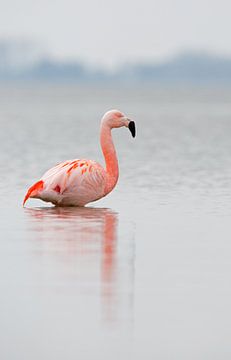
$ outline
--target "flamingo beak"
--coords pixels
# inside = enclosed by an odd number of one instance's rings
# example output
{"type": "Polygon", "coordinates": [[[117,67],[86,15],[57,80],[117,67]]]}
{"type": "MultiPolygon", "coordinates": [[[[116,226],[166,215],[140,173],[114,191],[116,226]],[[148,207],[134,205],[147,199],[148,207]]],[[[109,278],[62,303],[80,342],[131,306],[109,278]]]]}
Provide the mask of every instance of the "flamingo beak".
{"type": "Polygon", "coordinates": [[[135,122],[134,121],[130,121],[128,125],[128,127],[131,133],[133,138],[136,136],[136,131],[135,122]]]}

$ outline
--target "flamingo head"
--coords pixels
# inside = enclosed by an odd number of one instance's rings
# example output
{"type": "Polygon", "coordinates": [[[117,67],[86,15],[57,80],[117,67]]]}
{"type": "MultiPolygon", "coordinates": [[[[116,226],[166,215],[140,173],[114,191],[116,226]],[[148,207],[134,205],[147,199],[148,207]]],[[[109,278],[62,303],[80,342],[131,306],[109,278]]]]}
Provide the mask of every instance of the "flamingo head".
{"type": "Polygon", "coordinates": [[[135,137],[136,133],[135,122],[130,119],[121,112],[117,110],[111,110],[107,112],[103,116],[101,124],[104,125],[108,126],[112,129],[113,128],[127,127],[130,131],[133,137],[135,137]]]}

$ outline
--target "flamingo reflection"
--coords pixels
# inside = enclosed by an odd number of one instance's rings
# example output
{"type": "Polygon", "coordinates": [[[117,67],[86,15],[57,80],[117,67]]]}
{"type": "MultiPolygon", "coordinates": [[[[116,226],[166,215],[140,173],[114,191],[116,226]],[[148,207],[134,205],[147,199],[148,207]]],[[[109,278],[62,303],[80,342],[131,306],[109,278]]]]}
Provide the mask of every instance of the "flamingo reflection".
{"type": "Polygon", "coordinates": [[[32,234],[36,234],[36,245],[34,251],[41,256],[47,264],[44,277],[54,283],[54,275],[59,288],[71,283],[81,293],[92,291],[94,296],[98,285],[100,290],[103,319],[110,322],[116,320],[118,301],[117,287],[118,289],[117,229],[118,217],[116,213],[110,209],[104,208],[72,208],[52,207],[50,208],[28,208],[24,210],[29,216],[29,220],[28,224],[32,234]]]}

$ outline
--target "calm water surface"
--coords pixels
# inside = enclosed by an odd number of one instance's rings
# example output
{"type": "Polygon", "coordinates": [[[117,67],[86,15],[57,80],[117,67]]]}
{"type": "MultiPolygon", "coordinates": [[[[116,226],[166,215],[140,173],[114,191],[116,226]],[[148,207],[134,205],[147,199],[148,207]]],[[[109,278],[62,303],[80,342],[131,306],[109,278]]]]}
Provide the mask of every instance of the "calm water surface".
{"type": "Polygon", "coordinates": [[[0,165],[1,169],[0,186],[1,199],[0,278],[1,289],[0,298],[0,357],[5,360],[122,359],[231,359],[230,331],[231,315],[231,221],[231,89],[116,89],[38,86],[18,87],[0,87],[0,165]],[[109,108],[119,108],[137,122],[137,139],[132,139],[127,129],[114,130],[113,135],[117,148],[120,165],[120,178],[117,188],[106,198],[85,208],[54,208],[37,200],[29,200],[26,209],[21,206],[26,189],[50,167],[60,161],[77,157],[91,158],[103,162],[98,139],[100,117],[109,108]]]}

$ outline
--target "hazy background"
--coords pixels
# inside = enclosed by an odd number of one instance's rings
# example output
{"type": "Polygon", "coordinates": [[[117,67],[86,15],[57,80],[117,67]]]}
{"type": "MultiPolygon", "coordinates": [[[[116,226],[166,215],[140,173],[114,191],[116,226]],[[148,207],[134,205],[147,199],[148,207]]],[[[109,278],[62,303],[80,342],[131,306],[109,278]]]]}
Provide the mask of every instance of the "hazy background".
{"type": "Polygon", "coordinates": [[[71,0],[63,1],[50,1],[41,0],[39,3],[27,0],[17,1],[12,0],[1,3],[0,25],[0,77],[5,80],[12,79],[31,79],[81,81],[110,81],[121,80],[126,81],[147,79],[151,76],[151,81],[200,81],[204,82],[217,81],[230,82],[231,64],[230,20],[229,16],[231,9],[230,2],[225,0],[217,1],[199,0],[191,1],[175,0],[153,1],[145,0],[141,2],[135,1],[87,1],[83,2],[71,0]]]}

